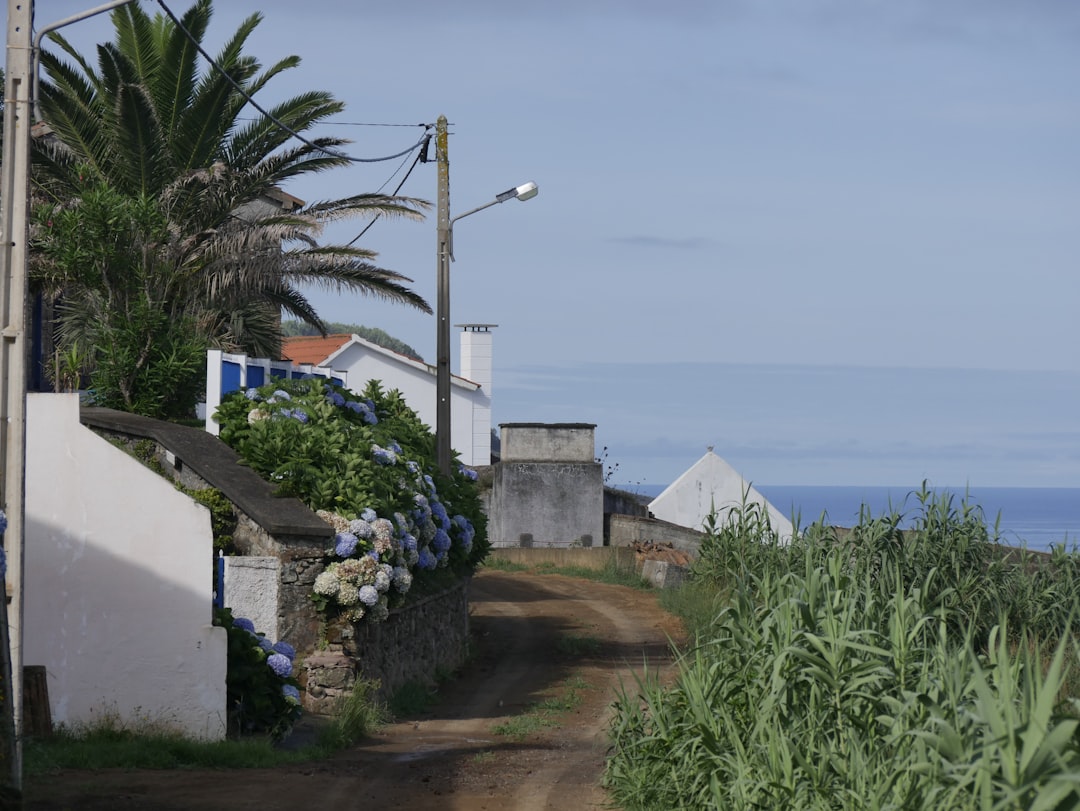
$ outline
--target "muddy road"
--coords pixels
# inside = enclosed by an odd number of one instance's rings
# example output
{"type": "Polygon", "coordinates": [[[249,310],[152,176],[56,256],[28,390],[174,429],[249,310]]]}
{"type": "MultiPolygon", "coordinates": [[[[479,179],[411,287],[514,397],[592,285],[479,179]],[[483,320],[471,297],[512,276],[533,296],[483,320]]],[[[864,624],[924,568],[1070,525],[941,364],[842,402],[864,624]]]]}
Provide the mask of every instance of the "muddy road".
{"type": "Polygon", "coordinates": [[[460,676],[440,689],[438,706],[418,718],[382,727],[374,736],[326,760],[268,770],[209,770],[64,772],[27,782],[25,808],[37,811],[72,809],[93,811],[247,809],[266,811],[379,808],[451,811],[561,809],[572,811],[607,807],[601,784],[610,704],[621,681],[629,685],[647,662],[650,673],[670,662],[669,639],[681,635],[679,622],[658,608],[654,593],[552,575],[482,571],[469,587],[474,654],[460,676]]]}

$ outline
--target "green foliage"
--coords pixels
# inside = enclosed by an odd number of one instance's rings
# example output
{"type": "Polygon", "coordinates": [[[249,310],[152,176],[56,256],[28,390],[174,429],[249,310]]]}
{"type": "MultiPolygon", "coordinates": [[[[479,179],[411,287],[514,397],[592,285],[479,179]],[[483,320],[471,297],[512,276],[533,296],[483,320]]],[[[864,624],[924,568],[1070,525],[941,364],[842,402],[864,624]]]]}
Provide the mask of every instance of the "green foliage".
{"type": "Polygon", "coordinates": [[[301,713],[298,696],[289,697],[288,692],[297,690],[296,678],[278,675],[267,662],[273,654],[261,636],[236,624],[230,609],[215,609],[214,624],[225,628],[228,632],[227,667],[227,692],[228,728],[231,736],[265,734],[272,740],[280,740],[286,736],[301,713]]]}
{"type": "MultiPolygon", "coordinates": [[[[377,345],[406,356],[418,360],[422,360],[422,356],[409,345],[378,328],[340,322],[325,322],[324,326],[327,334],[354,334],[377,345]]],[[[320,331],[313,325],[293,320],[284,320],[281,325],[281,331],[284,338],[320,335],[320,331]]]]}
{"type": "Polygon", "coordinates": [[[422,590],[426,583],[444,585],[443,571],[459,577],[471,573],[487,554],[486,519],[481,506],[473,472],[460,467],[448,478],[436,470],[434,437],[396,390],[385,394],[374,380],[360,396],[320,379],[277,381],[257,390],[228,396],[215,415],[221,425],[221,436],[255,471],[277,486],[280,494],[298,497],[335,527],[339,534],[313,596],[319,608],[356,622],[365,616],[378,620],[413,587],[422,590]],[[357,603],[356,589],[381,585],[378,605],[357,603]],[[392,577],[390,587],[377,568],[392,577]],[[356,523],[359,537],[349,527],[356,523]]]}
{"type": "Polygon", "coordinates": [[[320,743],[325,747],[337,750],[352,745],[389,720],[387,709],[379,700],[377,694],[380,686],[378,680],[358,679],[349,694],[342,699],[333,715],[333,722],[320,734],[320,743]]]}
{"type": "Polygon", "coordinates": [[[668,687],[645,677],[619,697],[611,727],[613,747],[606,778],[617,804],[628,809],[680,808],[901,809],[1051,809],[1080,807],[1080,702],[1061,699],[1076,664],[1071,629],[1076,607],[1073,566],[1061,552],[1044,566],[1005,561],[978,508],[927,492],[919,491],[913,528],[900,532],[901,516],[863,517],[849,534],[818,524],[782,547],[757,510],[737,509],[723,525],[714,521],[686,601],[697,618],[698,644],[681,658],[677,681],[668,687]],[[710,593],[720,596],[710,617],[710,593]],[[1064,608],[1049,604],[1067,598],[1064,608]]]}
{"type": "Polygon", "coordinates": [[[219,551],[227,553],[232,552],[233,534],[238,523],[234,505],[221,491],[215,488],[190,488],[182,486],[178,483],[176,487],[210,510],[215,556],[219,551]]]}

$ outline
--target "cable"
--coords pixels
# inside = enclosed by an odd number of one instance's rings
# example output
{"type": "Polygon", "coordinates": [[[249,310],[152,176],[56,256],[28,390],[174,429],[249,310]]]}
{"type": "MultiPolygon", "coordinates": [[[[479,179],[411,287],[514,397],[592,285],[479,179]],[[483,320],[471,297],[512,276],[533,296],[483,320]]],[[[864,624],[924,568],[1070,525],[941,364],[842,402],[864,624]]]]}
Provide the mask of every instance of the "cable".
{"type": "Polygon", "coordinates": [[[416,143],[396,154],[377,158],[359,158],[348,155],[342,152],[321,147],[304,137],[256,103],[252,96],[222,68],[215,61],[169,8],[163,0],[156,0],[163,10],[176,26],[195,47],[203,58],[231,84],[234,89],[241,94],[250,105],[278,127],[314,150],[355,163],[376,163],[395,159],[408,154],[422,144],[427,136],[427,131],[416,143]]]}
{"type": "MultiPolygon", "coordinates": [[[[412,164],[391,196],[396,196],[401,189],[416,166],[424,155],[424,151],[422,149],[417,155],[412,164]]],[[[362,229],[360,233],[349,242],[346,246],[351,246],[357,242],[378,220],[381,216],[381,213],[375,215],[369,223],[362,229]]],[[[385,187],[385,182],[382,187],[385,187]]]]}

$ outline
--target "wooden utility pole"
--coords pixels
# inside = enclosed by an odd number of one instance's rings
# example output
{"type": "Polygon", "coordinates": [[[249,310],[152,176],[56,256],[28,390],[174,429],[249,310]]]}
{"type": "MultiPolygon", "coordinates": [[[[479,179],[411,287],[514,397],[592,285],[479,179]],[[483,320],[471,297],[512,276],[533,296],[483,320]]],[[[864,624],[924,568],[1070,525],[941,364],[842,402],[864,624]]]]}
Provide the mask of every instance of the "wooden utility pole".
{"type": "Polygon", "coordinates": [[[435,136],[438,177],[437,212],[437,354],[436,426],[437,460],[440,471],[445,475],[450,475],[451,457],[451,386],[450,363],[450,244],[449,175],[447,118],[441,115],[437,120],[435,136]]]}

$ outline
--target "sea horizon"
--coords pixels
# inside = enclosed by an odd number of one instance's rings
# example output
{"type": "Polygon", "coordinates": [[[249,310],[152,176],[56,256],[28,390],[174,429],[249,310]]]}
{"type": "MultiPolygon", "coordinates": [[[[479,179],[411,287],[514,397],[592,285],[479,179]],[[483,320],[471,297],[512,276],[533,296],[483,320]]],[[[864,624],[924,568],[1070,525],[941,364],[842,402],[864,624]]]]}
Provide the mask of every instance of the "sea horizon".
{"type": "MultiPolygon", "coordinates": [[[[928,489],[937,494],[951,496],[958,508],[966,497],[969,504],[981,509],[989,530],[993,534],[996,523],[1000,542],[1012,546],[1024,546],[1034,551],[1046,551],[1055,545],[1065,544],[1070,550],[1080,541],[1080,487],[997,487],[967,486],[955,487],[935,486],[928,489]]],[[[909,526],[920,506],[916,496],[920,487],[873,485],[783,485],[751,484],[778,510],[804,528],[826,514],[829,523],[839,526],[851,526],[858,523],[861,509],[867,509],[873,518],[898,510],[906,516],[901,526],[909,526]]],[[[630,485],[614,485],[618,489],[654,499],[669,485],[630,485]]]]}

